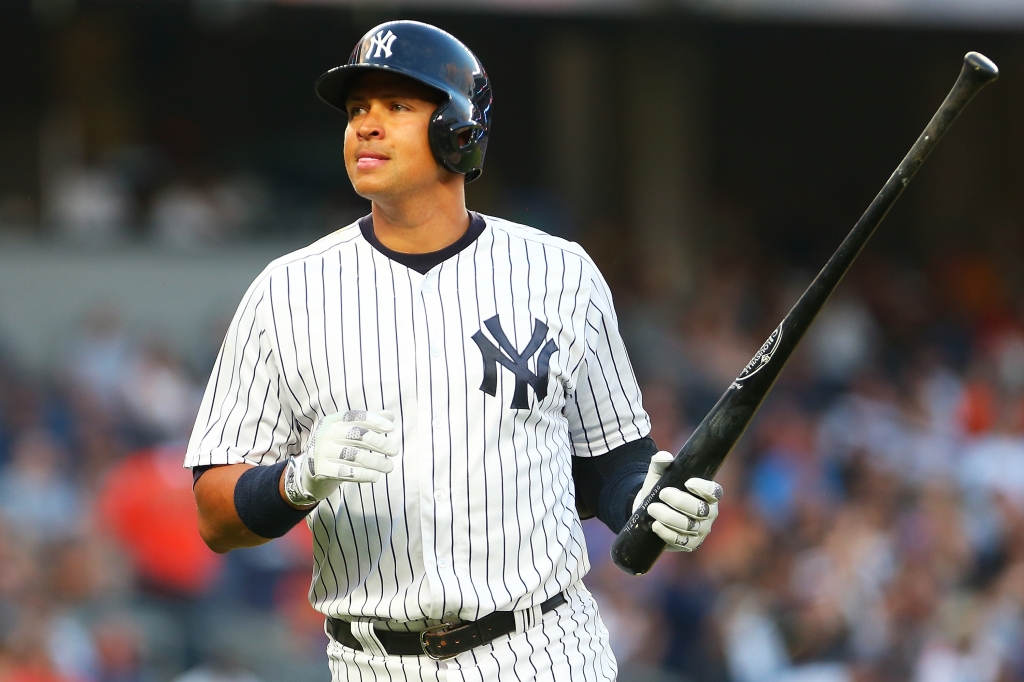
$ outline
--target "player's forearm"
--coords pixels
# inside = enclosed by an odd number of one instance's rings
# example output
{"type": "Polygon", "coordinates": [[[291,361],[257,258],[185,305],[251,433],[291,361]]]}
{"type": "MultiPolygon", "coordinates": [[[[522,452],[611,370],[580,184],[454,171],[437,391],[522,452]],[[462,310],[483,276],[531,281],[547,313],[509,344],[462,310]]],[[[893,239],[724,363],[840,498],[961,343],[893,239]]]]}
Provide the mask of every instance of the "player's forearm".
{"type": "MultiPolygon", "coordinates": [[[[239,517],[235,504],[235,490],[240,476],[252,467],[247,464],[237,464],[211,468],[197,480],[194,489],[199,515],[199,533],[206,543],[214,552],[224,553],[232,549],[257,546],[266,543],[270,539],[259,536],[246,527],[239,517]]],[[[283,488],[282,484],[281,495],[284,500],[283,488]]]]}

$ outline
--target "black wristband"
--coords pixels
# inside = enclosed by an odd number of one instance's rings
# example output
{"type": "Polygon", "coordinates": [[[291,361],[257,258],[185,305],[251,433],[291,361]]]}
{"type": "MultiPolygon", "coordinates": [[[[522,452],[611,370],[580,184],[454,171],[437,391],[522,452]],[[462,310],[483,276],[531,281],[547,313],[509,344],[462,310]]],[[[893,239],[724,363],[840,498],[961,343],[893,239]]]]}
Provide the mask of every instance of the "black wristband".
{"type": "Polygon", "coordinates": [[[252,467],[238,478],[234,491],[234,502],[237,514],[244,525],[255,534],[263,538],[271,539],[283,536],[309,514],[315,507],[303,510],[291,506],[281,496],[279,488],[280,480],[288,460],[273,465],[252,467]]]}

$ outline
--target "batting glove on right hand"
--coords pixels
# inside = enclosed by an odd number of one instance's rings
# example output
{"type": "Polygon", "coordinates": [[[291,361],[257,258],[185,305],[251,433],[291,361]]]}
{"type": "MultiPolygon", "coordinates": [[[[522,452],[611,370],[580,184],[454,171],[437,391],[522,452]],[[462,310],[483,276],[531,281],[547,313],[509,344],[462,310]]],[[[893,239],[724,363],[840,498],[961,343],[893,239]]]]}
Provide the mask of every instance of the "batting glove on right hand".
{"type": "MultiPolygon", "coordinates": [[[[673,487],[663,487],[658,494],[659,501],[653,502],[647,507],[647,512],[654,520],[652,529],[666,544],[667,551],[693,551],[702,544],[718,515],[718,503],[723,495],[723,488],[714,481],[698,478],[690,478],[685,483],[686,491],[673,487]]],[[[634,511],[638,508],[673,461],[675,456],[665,451],[660,451],[652,457],[644,483],[633,504],[634,511]]]]}
{"type": "Polygon", "coordinates": [[[350,410],[325,416],[314,433],[307,449],[296,460],[298,475],[296,481],[299,493],[308,500],[320,501],[328,497],[344,482],[374,482],[394,469],[394,462],[390,459],[399,453],[399,443],[387,435],[394,430],[394,414],[389,411],[371,412],[360,410],[350,410]]]}

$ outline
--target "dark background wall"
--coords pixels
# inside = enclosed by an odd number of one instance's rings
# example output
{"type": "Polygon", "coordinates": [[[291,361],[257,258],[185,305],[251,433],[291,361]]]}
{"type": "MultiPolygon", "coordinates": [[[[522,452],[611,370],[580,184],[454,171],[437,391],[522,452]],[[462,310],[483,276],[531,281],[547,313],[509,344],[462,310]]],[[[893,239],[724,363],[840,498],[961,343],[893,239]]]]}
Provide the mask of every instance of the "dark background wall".
{"type": "MultiPolygon", "coordinates": [[[[494,129],[485,176],[469,193],[478,208],[529,218],[554,231],[575,220],[585,232],[593,219],[585,206],[596,206],[624,234],[639,229],[629,207],[633,169],[622,160],[637,151],[653,159],[674,152],[661,144],[674,113],[645,126],[646,109],[658,108],[658,93],[640,103],[630,96],[637,70],[656,74],[644,87],[669,85],[677,71],[667,71],[657,50],[680,45],[688,51],[681,69],[698,76],[688,90],[679,119],[693,141],[700,219],[679,228],[699,236],[695,249],[708,249],[721,229],[738,229],[744,238],[813,262],[844,234],[912,142],[952,82],[967,49],[981,49],[1003,67],[1003,78],[972,106],[895,211],[880,240],[888,248],[917,253],[943,245],[968,244],[1016,249],[1024,174],[1024,134],[1018,122],[1024,99],[1024,46],[1019,34],[930,29],[710,22],[679,13],[642,17],[580,18],[427,12],[401,15],[431,21],[464,38],[487,65],[496,93],[494,129]],[[548,97],[552,56],[568,35],[585,44],[597,75],[595,94],[574,116],[599,120],[590,144],[589,197],[568,203],[551,177],[574,172],[551,143],[575,123],[554,115],[548,97]]],[[[321,72],[343,61],[362,32],[376,21],[397,16],[343,8],[258,6],[236,15],[202,13],[186,2],[83,2],[72,17],[47,21],[33,15],[26,1],[0,5],[0,154],[0,205],[39,215],[39,131],[48,114],[69,106],[85,113],[89,153],[95,157],[132,150],[157,150],[166,167],[199,167],[216,173],[243,167],[264,172],[290,201],[362,207],[348,187],[340,159],[343,120],[314,97],[311,85],[321,72]]]]}

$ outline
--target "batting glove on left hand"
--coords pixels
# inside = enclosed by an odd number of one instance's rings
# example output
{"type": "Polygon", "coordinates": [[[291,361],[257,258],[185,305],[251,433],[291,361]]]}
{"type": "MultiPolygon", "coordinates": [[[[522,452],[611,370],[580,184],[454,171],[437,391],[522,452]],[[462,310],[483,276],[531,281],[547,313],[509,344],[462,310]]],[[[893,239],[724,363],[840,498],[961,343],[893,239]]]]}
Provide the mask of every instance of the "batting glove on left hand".
{"type": "MultiPolygon", "coordinates": [[[[702,544],[718,514],[718,502],[723,496],[723,488],[714,481],[698,478],[689,478],[685,484],[687,492],[674,487],[665,487],[658,494],[659,501],[648,505],[647,512],[655,519],[651,529],[665,542],[667,551],[693,551],[702,544]]],[[[653,456],[644,483],[633,504],[634,512],[648,495],[674,458],[670,452],[660,451],[653,456]]]]}

